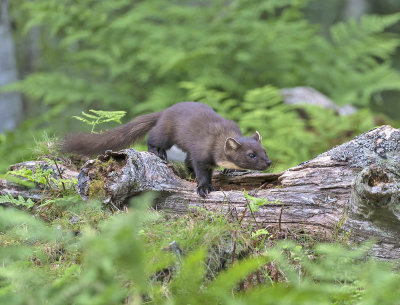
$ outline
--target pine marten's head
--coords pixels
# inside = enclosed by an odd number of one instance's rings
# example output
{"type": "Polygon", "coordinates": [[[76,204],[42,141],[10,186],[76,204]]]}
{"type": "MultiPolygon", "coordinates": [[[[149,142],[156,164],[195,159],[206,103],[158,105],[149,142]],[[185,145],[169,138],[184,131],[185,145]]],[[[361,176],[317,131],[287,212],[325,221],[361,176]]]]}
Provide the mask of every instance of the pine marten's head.
{"type": "Polygon", "coordinates": [[[271,161],[267,155],[265,149],[261,145],[261,136],[257,131],[254,135],[250,137],[238,137],[236,138],[230,137],[226,139],[224,148],[225,154],[227,161],[221,162],[217,165],[230,169],[242,169],[265,170],[271,165],[271,161]]]}

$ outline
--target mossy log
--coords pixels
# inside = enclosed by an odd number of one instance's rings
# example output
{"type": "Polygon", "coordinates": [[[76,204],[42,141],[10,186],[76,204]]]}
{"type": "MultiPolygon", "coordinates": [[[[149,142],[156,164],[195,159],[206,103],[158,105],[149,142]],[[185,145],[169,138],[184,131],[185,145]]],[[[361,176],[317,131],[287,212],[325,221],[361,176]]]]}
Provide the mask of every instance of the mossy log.
{"type": "Polygon", "coordinates": [[[355,241],[362,241],[372,238],[376,241],[373,248],[375,256],[386,259],[400,259],[400,129],[395,129],[389,126],[382,126],[361,135],[320,155],[313,159],[280,173],[244,172],[235,172],[228,174],[217,171],[212,178],[216,191],[211,193],[204,199],[197,195],[195,182],[184,180],[176,176],[169,165],[151,153],[128,149],[117,152],[109,151],[95,160],[89,160],[80,171],[78,179],[79,193],[84,200],[99,193],[105,203],[117,208],[127,203],[132,196],[148,190],[160,192],[155,203],[156,209],[175,215],[184,214],[199,208],[221,214],[246,226],[250,225],[257,228],[266,228],[271,232],[301,232],[311,236],[329,238],[338,236],[345,236],[355,241]],[[245,198],[243,190],[253,197],[265,198],[265,205],[260,206],[257,211],[250,211],[249,200],[245,198]]]}

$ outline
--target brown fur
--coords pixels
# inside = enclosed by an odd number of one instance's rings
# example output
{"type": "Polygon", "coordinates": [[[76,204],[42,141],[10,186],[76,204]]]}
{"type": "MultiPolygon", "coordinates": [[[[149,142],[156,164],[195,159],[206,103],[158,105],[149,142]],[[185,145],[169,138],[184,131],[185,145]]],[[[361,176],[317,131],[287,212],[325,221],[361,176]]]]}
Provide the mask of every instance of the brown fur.
{"type": "Polygon", "coordinates": [[[260,143],[261,136],[257,133],[250,137],[243,137],[237,124],[220,116],[207,105],[195,102],[183,102],[174,105],[158,113],[149,114],[138,117],[126,124],[101,134],[79,134],[67,136],[64,141],[63,150],[67,152],[72,152],[87,155],[101,153],[109,149],[115,150],[125,147],[139,139],[149,132],[148,143],[148,150],[166,160],[166,150],[175,145],[188,154],[185,163],[196,175],[198,182],[198,194],[204,198],[213,188],[211,184],[211,176],[213,168],[219,165],[232,168],[266,170],[271,163],[260,143]]]}

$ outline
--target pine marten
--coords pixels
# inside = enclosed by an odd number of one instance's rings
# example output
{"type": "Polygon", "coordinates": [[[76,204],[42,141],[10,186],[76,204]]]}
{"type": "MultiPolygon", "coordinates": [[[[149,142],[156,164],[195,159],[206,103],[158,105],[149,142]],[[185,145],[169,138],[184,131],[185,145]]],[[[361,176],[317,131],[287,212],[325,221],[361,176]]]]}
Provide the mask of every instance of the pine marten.
{"type": "Polygon", "coordinates": [[[242,169],[265,170],[270,166],[271,162],[261,144],[261,136],[257,131],[250,137],[243,137],[237,124],[218,115],[210,106],[197,102],[180,102],[160,112],[147,114],[137,117],[128,123],[100,134],[73,134],[66,137],[63,142],[62,151],[87,155],[92,155],[98,153],[103,153],[107,150],[118,150],[128,146],[149,133],[147,142],[148,150],[162,159],[166,160],[166,151],[175,145],[186,153],[185,165],[192,170],[197,178],[197,193],[203,198],[214,189],[211,182],[212,172],[217,165],[229,169],[242,169]]]}

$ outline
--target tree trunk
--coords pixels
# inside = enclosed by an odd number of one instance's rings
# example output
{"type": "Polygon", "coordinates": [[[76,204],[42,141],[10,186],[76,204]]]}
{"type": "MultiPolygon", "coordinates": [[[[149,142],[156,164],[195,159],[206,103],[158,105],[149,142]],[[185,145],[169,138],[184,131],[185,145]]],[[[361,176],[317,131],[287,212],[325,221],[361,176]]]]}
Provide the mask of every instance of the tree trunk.
{"type": "Polygon", "coordinates": [[[143,191],[151,190],[160,192],[155,204],[157,210],[176,215],[187,213],[191,210],[200,208],[217,213],[221,213],[226,217],[257,228],[266,228],[271,232],[292,233],[301,232],[316,237],[330,237],[341,236],[356,241],[363,241],[371,238],[375,239],[374,254],[378,257],[388,259],[400,259],[400,129],[394,129],[389,126],[384,126],[365,133],[310,160],[283,172],[274,174],[248,171],[228,174],[219,171],[213,175],[213,184],[217,191],[211,193],[204,199],[197,195],[195,183],[181,179],[175,175],[170,167],[153,154],[129,149],[116,152],[109,151],[95,160],[90,160],[83,166],[78,178],[79,194],[85,199],[101,194],[105,203],[117,208],[125,204],[133,196],[143,191]],[[244,197],[244,188],[252,197],[263,198],[256,209],[252,208],[257,202],[253,199],[244,197]]]}
{"type": "MultiPolygon", "coordinates": [[[[0,76],[0,87],[4,85],[8,84],[17,80],[17,72],[15,54],[14,46],[9,23],[8,12],[8,4],[7,0],[0,1],[0,76]]],[[[21,119],[22,113],[22,104],[21,95],[17,93],[0,93],[0,133],[12,129],[16,128],[21,119]]]]}
{"type": "Polygon", "coordinates": [[[362,15],[366,14],[368,8],[368,4],[366,0],[347,0],[346,3],[343,13],[345,19],[349,19],[353,18],[356,19],[360,19],[362,15]]]}

